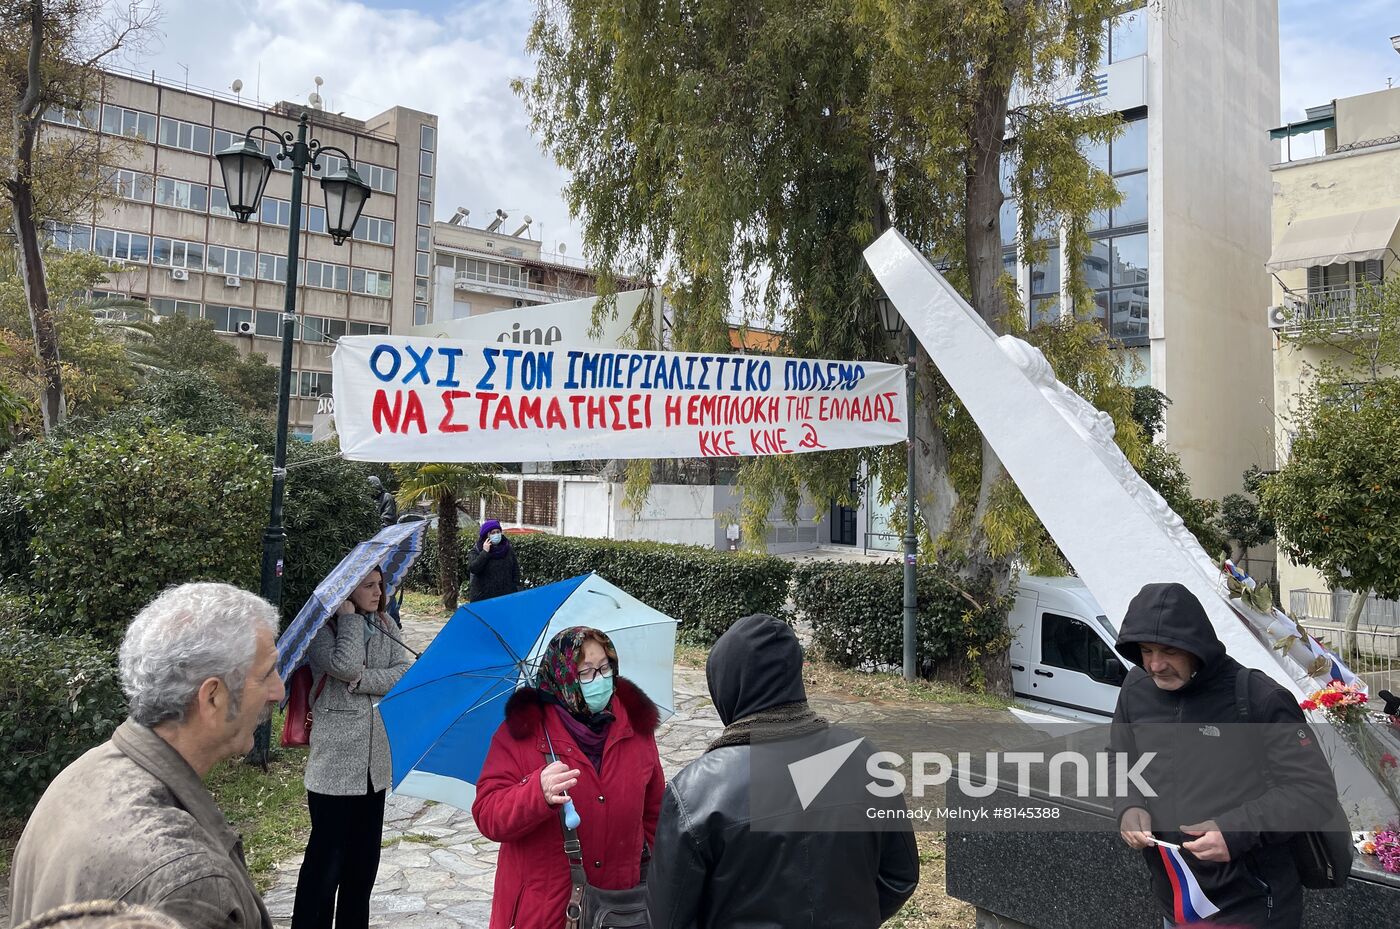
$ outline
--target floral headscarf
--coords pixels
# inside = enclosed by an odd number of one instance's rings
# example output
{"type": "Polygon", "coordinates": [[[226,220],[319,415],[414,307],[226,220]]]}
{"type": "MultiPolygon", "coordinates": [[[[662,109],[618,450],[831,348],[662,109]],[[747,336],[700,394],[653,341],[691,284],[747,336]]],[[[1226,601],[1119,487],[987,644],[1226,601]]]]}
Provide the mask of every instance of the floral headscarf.
{"type": "Polygon", "coordinates": [[[601,643],[614,673],[618,674],[618,656],[609,636],[599,630],[577,625],[561,631],[552,638],[541,657],[535,686],[556,698],[569,713],[579,719],[585,719],[593,715],[583,697],[577,670],[585,641],[595,640],[601,643]]]}

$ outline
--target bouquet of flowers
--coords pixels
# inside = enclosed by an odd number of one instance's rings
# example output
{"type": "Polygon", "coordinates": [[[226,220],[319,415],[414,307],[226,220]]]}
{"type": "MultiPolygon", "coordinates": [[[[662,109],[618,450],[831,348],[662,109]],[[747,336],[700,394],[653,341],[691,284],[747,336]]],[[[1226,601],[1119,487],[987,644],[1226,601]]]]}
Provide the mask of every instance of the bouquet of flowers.
{"type": "Polygon", "coordinates": [[[1325,687],[1312,693],[1310,697],[1299,704],[1303,710],[1323,710],[1331,722],[1343,726],[1357,725],[1365,721],[1367,714],[1366,705],[1368,698],[1366,693],[1353,684],[1346,684],[1334,680],[1325,687]]]}
{"type": "Polygon", "coordinates": [[[1376,856],[1383,870],[1389,873],[1400,874],[1400,823],[1391,823],[1388,828],[1369,832],[1358,833],[1356,847],[1364,855],[1376,856]]]}

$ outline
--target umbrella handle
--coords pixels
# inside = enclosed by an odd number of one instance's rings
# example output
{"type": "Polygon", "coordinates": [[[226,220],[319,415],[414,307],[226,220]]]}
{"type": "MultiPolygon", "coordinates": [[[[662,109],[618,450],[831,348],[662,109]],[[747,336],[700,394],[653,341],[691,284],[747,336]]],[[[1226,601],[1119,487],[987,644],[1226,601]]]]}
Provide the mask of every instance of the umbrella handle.
{"type": "Polygon", "coordinates": [[[571,799],[566,799],[563,807],[564,811],[564,823],[567,828],[571,830],[575,829],[579,826],[581,819],[574,806],[571,799]]]}

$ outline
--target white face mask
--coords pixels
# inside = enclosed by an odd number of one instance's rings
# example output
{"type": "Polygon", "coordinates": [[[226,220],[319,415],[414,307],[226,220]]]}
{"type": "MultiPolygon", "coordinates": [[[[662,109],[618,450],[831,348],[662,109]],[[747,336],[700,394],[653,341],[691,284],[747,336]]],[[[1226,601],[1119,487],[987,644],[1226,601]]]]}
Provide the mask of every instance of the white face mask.
{"type": "Polygon", "coordinates": [[[493,544],[498,544],[502,541],[503,535],[498,532],[493,532],[488,535],[488,541],[493,544]]]}

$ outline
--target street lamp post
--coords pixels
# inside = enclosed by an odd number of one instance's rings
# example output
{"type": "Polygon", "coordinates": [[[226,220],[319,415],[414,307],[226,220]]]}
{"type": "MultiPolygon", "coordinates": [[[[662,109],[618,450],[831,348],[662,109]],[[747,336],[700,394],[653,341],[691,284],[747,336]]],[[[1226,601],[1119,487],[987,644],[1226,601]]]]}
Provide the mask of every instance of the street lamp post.
{"type": "MultiPolygon", "coordinates": [[[[292,174],[288,253],[281,338],[281,358],[270,518],[263,537],[260,594],[275,606],[280,606],[284,568],[285,535],[283,517],[290,394],[302,208],[303,179],[306,169],[320,170],[320,155],[333,151],[345,160],[345,168],[321,179],[326,204],[327,228],[337,246],[350,237],[371,191],[354,170],[351,157],[342,149],[308,139],[309,113],[302,112],[298,122],[297,133],[279,132],[264,124],[250,128],[241,142],[216,155],[223,177],[229,208],[239,223],[246,223],[256,211],[273,168],[273,159],[254,140],[255,132],[276,139],[278,160],[289,161],[292,174]]],[[[270,730],[266,723],[258,729],[251,760],[266,764],[270,730]]]]}
{"type": "MultiPolygon", "coordinates": [[[[903,677],[912,682],[917,676],[916,655],[917,586],[916,485],[915,407],[916,395],[918,341],[912,330],[907,330],[906,384],[908,433],[906,468],[906,518],[903,539],[903,677]]],[[[886,332],[895,340],[906,328],[904,319],[888,298],[882,297],[877,300],[877,307],[886,332]]]]}

